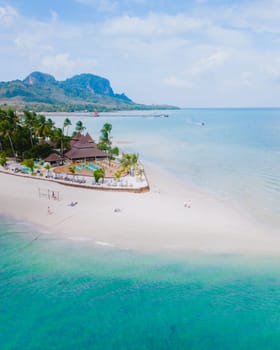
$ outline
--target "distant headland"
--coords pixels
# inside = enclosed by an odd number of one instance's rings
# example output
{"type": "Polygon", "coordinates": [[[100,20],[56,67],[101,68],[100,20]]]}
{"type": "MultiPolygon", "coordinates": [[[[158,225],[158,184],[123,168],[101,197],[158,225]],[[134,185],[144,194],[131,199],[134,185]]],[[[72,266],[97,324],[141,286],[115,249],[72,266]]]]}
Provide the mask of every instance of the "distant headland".
{"type": "Polygon", "coordinates": [[[18,110],[32,110],[36,112],[67,112],[86,111],[91,112],[97,110],[101,112],[123,110],[179,109],[178,107],[166,105],[147,105],[135,103],[123,93],[119,94],[114,92],[108,79],[88,73],[77,75],[62,81],[58,81],[52,75],[40,72],[32,72],[23,80],[16,80],[5,82],[0,82],[0,105],[5,106],[13,107],[18,110]]]}

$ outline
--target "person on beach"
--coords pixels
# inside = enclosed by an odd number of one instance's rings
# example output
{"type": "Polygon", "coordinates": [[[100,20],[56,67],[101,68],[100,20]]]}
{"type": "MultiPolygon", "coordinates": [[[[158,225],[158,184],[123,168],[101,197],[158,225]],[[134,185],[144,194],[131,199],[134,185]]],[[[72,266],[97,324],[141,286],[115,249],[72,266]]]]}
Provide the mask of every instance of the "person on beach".
{"type": "Polygon", "coordinates": [[[48,207],[48,215],[51,215],[52,213],[52,212],[49,206],[48,207]]]}

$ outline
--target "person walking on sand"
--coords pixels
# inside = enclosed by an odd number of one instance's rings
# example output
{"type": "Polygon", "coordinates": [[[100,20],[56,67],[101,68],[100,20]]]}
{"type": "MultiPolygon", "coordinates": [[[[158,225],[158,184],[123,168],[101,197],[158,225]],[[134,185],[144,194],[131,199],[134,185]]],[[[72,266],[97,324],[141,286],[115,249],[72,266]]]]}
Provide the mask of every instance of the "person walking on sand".
{"type": "Polygon", "coordinates": [[[48,215],[52,214],[52,212],[49,206],[48,207],[48,215]]]}

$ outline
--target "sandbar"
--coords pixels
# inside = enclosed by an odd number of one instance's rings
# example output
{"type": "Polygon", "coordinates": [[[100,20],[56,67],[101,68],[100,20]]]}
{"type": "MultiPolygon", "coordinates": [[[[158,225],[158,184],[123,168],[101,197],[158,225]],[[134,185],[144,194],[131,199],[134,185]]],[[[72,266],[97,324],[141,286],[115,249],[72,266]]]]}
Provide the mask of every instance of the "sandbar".
{"type": "Polygon", "coordinates": [[[129,249],[142,251],[201,252],[209,253],[246,254],[278,254],[280,250],[280,241],[278,237],[266,231],[265,227],[261,227],[254,218],[244,213],[230,204],[192,187],[186,185],[167,173],[151,165],[145,164],[146,174],[149,180],[150,192],[138,194],[132,193],[109,192],[64,186],[57,183],[0,173],[0,213],[18,220],[34,224],[44,235],[54,235],[73,240],[88,240],[95,244],[112,246],[121,249],[129,249]],[[59,192],[59,200],[39,196],[39,189],[59,192]]]}

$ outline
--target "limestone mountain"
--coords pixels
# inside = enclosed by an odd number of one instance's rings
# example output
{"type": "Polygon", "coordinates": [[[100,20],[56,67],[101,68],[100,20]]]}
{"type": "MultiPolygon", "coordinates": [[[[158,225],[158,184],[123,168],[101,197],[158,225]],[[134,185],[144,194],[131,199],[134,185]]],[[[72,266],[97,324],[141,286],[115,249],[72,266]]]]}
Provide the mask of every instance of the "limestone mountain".
{"type": "Polygon", "coordinates": [[[62,81],[57,81],[52,75],[40,72],[33,72],[24,79],[5,82],[0,82],[0,104],[4,105],[13,106],[19,110],[26,109],[31,109],[38,112],[43,111],[63,111],[67,112],[76,111],[92,111],[96,109],[100,111],[124,110],[166,108],[173,108],[169,106],[149,106],[135,103],[124,94],[116,94],[113,90],[108,79],[91,74],[83,74],[77,75],[62,81]]]}

